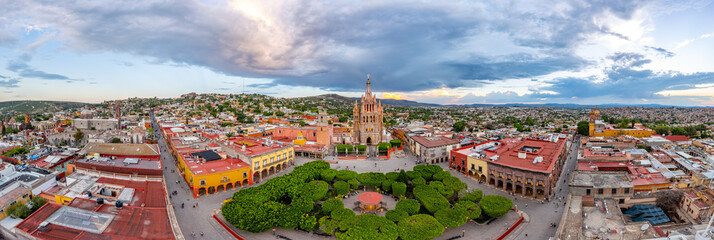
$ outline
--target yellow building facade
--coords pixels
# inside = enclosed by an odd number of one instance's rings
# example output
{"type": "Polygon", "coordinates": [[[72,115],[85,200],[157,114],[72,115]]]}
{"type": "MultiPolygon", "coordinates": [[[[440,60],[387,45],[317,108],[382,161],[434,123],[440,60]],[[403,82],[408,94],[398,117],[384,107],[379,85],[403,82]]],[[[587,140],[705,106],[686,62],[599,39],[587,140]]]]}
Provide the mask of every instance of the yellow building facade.
{"type": "Polygon", "coordinates": [[[467,156],[467,167],[469,170],[470,175],[482,182],[486,182],[487,177],[488,173],[488,166],[487,162],[482,159],[475,158],[470,156],[467,156]]]}
{"type": "Polygon", "coordinates": [[[31,190],[23,187],[19,187],[11,191],[4,196],[0,196],[0,211],[0,220],[1,220],[8,216],[7,213],[10,207],[14,204],[18,203],[18,202],[23,204],[30,200],[31,190]]]}
{"type": "Polygon", "coordinates": [[[648,128],[625,129],[612,129],[609,125],[605,123],[600,121],[600,112],[597,107],[589,112],[589,136],[594,137],[614,137],[623,135],[627,135],[640,138],[646,137],[650,137],[656,132],[648,128]]]}

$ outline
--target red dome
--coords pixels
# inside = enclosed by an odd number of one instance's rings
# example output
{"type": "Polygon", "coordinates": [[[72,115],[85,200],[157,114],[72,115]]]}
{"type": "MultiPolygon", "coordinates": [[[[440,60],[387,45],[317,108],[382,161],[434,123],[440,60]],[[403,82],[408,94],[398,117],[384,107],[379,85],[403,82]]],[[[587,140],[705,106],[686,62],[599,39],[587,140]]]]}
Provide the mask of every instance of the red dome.
{"type": "Polygon", "coordinates": [[[366,204],[377,204],[381,202],[382,198],[383,197],[379,194],[375,192],[367,192],[360,194],[360,196],[358,198],[361,203],[366,204]]]}

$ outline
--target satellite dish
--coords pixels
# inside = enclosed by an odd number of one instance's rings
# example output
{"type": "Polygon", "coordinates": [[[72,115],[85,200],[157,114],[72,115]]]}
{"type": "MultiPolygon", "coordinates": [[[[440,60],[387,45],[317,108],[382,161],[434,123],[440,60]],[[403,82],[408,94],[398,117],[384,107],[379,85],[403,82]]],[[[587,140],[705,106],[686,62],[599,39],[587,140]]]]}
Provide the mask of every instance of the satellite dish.
{"type": "Polygon", "coordinates": [[[641,228],[642,231],[644,231],[648,229],[649,228],[649,224],[644,224],[641,228]]]}

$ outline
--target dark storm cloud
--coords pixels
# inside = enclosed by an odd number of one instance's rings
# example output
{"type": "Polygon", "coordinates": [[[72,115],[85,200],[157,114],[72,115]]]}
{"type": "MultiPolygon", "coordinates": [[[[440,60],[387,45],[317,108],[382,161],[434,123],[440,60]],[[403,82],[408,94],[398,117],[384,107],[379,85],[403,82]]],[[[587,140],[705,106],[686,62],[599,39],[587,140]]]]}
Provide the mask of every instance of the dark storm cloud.
{"type": "Polygon", "coordinates": [[[44,71],[34,69],[34,68],[27,64],[31,59],[31,56],[24,54],[14,60],[9,61],[6,68],[8,70],[17,73],[19,77],[30,78],[35,78],[47,80],[58,80],[70,82],[79,80],[73,79],[63,75],[44,72],[44,71]]]}
{"type": "MultiPolygon", "coordinates": [[[[11,1],[0,12],[9,18],[22,19],[30,23],[55,28],[67,48],[82,52],[117,52],[153,57],[158,62],[203,66],[228,75],[274,79],[275,84],[316,87],[327,90],[346,91],[363,89],[366,73],[374,74],[374,91],[410,91],[449,87],[477,87],[489,82],[513,78],[530,78],[564,70],[575,70],[589,64],[572,54],[573,49],[595,34],[619,35],[596,24],[591,20],[606,13],[628,20],[642,1],[614,1],[570,2],[561,9],[550,9],[552,3],[493,1],[489,2],[397,3],[367,0],[361,3],[309,1],[287,2],[256,2],[265,18],[252,16],[223,5],[208,5],[199,1],[82,2],[66,1],[11,1]],[[505,56],[484,55],[479,48],[463,47],[472,37],[487,36],[493,34],[507,35],[509,43],[517,45],[516,54],[505,56]],[[525,60],[514,56],[528,56],[525,60]]],[[[40,77],[61,79],[66,76],[26,68],[26,74],[40,77]]]]}
{"type": "Polygon", "coordinates": [[[580,58],[572,56],[549,57],[543,58],[537,58],[531,55],[519,54],[520,55],[509,56],[503,61],[490,62],[491,59],[482,58],[468,63],[451,63],[446,65],[453,68],[458,72],[462,73],[460,79],[497,80],[519,78],[529,78],[543,75],[558,71],[567,70],[574,70],[586,65],[586,61],[580,58]]]}
{"type": "Polygon", "coordinates": [[[0,87],[9,88],[16,88],[19,86],[17,85],[20,81],[19,80],[15,78],[3,77],[2,77],[0,81],[0,87]]]}
{"type": "Polygon", "coordinates": [[[577,78],[564,78],[556,79],[550,82],[553,85],[540,89],[557,92],[557,94],[537,93],[531,95],[535,97],[562,98],[568,98],[575,97],[582,98],[606,96],[614,96],[622,98],[644,98],[648,99],[655,98],[660,98],[663,96],[656,93],[666,90],[680,90],[693,88],[698,84],[714,83],[714,73],[708,72],[691,73],[691,74],[673,71],[667,72],[655,72],[651,70],[640,68],[651,61],[640,54],[634,53],[617,53],[607,58],[614,61],[614,65],[605,71],[606,79],[596,82],[593,78],[589,79],[577,78]]]}
{"type": "Polygon", "coordinates": [[[645,48],[651,50],[652,50],[660,54],[665,57],[672,57],[676,55],[674,53],[663,48],[650,46],[646,46],[645,48]]]}

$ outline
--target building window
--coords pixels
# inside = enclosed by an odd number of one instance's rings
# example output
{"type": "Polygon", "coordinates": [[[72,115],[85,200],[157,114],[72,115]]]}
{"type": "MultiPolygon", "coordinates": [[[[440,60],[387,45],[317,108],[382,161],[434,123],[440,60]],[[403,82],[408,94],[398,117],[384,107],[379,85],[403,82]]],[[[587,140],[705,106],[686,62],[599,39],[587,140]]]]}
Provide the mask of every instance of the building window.
{"type": "Polygon", "coordinates": [[[288,154],[284,153],[283,154],[283,159],[287,158],[286,155],[288,154]]]}
{"type": "Polygon", "coordinates": [[[254,166],[255,164],[254,168],[257,169],[259,168],[259,162],[255,162],[254,166]]]}
{"type": "Polygon", "coordinates": [[[586,189],[586,195],[590,195],[591,193],[591,189],[586,189]]]}
{"type": "Polygon", "coordinates": [[[625,188],[624,191],[625,194],[627,194],[631,191],[630,190],[629,188],[625,188]]]}
{"type": "Polygon", "coordinates": [[[247,178],[248,177],[247,172],[243,172],[243,178],[247,178]]]}
{"type": "Polygon", "coordinates": [[[604,194],[604,189],[598,189],[598,194],[604,194]]]}
{"type": "Polygon", "coordinates": [[[205,186],[206,184],[206,180],[204,179],[200,179],[200,186],[205,186]]]}
{"type": "Polygon", "coordinates": [[[617,194],[617,189],[615,188],[612,189],[612,194],[615,195],[613,194],[617,194]]]}
{"type": "Polygon", "coordinates": [[[482,172],[482,166],[479,166],[478,169],[479,172],[482,172]]]}
{"type": "Polygon", "coordinates": [[[265,160],[263,160],[263,166],[267,165],[267,159],[265,160]]]}
{"type": "Polygon", "coordinates": [[[228,177],[226,176],[222,176],[222,182],[221,180],[222,183],[229,182],[230,181],[228,177]]]}
{"type": "Polygon", "coordinates": [[[25,194],[21,197],[23,198],[27,198],[29,195],[30,194],[25,194]]]}

